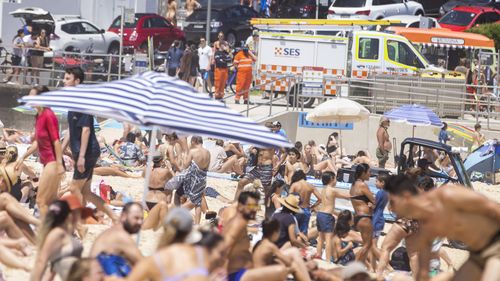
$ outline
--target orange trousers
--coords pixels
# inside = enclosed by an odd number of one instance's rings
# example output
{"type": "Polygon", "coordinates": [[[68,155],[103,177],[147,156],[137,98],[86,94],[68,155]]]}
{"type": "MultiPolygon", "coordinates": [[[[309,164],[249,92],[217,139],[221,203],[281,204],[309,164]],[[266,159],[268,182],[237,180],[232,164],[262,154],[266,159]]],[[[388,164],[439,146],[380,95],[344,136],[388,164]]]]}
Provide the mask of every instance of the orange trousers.
{"type": "Polygon", "coordinates": [[[252,70],[250,69],[246,69],[244,70],[238,70],[236,81],[236,93],[235,98],[238,102],[239,101],[242,95],[244,100],[248,100],[249,92],[252,82],[252,70]]]}
{"type": "Polygon", "coordinates": [[[226,85],[228,78],[228,69],[226,68],[215,68],[214,79],[214,85],[215,91],[214,95],[215,99],[223,99],[226,86],[226,85]]]}

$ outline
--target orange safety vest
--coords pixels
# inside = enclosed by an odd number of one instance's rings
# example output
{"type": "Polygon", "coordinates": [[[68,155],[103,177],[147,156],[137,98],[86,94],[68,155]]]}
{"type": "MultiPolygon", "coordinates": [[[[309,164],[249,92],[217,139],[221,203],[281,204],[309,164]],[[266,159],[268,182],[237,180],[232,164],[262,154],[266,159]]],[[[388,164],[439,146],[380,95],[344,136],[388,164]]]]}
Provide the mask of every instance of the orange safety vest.
{"type": "Polygon", "coordinates": [[[240,51],[235,57],[233,62],[237,65],[238,71],[250,71],[252,70],[252,66],[253,60],[250,56],[245,56],[243,51],[240,51]]]}

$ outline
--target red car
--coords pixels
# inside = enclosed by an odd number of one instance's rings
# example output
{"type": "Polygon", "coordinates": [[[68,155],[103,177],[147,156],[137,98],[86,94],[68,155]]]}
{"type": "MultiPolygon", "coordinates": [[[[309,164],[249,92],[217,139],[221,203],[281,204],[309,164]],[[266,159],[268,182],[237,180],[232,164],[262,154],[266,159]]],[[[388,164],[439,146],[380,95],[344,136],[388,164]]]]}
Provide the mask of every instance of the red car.
{"type": "Polygon", "coordinates": [[[489,23],[494,23],[500,20],[500,10],[495,8],[490,7],[468,6],[462,6],[454,8],[442,17],[439,22],[442,28],[447,28],[453,31],[464,31],[469,29],[477,25],[489,23]]]}
{"type": "MultiPolygon", "coordinates": [[[[148,45],[147,41],[148,37],[152,37],[153,41],[154,47],[159,49],[161,51],[167,51],[174,41],[177,40],[185,41],[185,36],[183,31],[173,25],[163,17],[157,14],[149,13],[135,13],[135,23],[124,23],[124,36],[123,43],[124,49],[133,49],[145,51],[148,45]]],[[[119,34],[120,32],[121,16],[118,16],[113,22],[108,30],[109,31],[119,34]]]]}

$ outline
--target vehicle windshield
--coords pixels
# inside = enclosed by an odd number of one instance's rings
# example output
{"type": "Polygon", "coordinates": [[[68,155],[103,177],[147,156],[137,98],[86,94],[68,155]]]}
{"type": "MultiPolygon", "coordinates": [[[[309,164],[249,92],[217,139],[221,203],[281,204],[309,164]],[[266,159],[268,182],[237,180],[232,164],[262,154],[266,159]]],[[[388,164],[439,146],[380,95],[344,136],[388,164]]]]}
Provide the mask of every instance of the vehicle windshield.
{"type": "MultiPolygon", "coordinates": [[[[207,18],[207,10],[197,10],[191,14],[186,20],[186,21],[190,22],[197,21],[206,22],[207,18]]],[[[211,17],[214,21],[215,20],[219,18],[219,11],[216,11],[212,10],[211,17]]]]}
{"type": "Polygon", "coordinates": [[[354,7],[352,8],[360,7],[364,7],[366,2],[366,0],[336,0],[332,5],[332,7],[354,7]]]}
{"type": "Polygon", "coordinates": [[[458,11],[452,10],[441,18],[439,22],[439,23],[446,24],[462,26],[466,26],[471,23],[471,22],[474,18],[476,15],[476,13],[466,12],[462,11],[458,11]]]}
{"type": "MultiPolygon", "coordinates": [[[[121,23],[121,16],[118,16],[113,22],[111,26],[111,28],[118,28],[119,30],[121,23]]],[[[124,23],[124,28],[135,28],[139,19],[140,18],[136,16],[135,18],[135,22],[133,23],[124,23]]]]}

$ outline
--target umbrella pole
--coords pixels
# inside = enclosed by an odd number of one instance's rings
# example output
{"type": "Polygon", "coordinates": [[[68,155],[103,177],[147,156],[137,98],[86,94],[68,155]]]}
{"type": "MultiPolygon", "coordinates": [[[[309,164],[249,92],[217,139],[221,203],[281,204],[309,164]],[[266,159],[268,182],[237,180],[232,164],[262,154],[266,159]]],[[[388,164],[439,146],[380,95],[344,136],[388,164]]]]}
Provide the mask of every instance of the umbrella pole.
{"type": "MultiPolygon", "coordinates": [[[[144,184],[142,203],[142,204],[145,209],[146,205],[146,196],[149,190],[149,181],[151,174],[151,169],[153,157],[156,151],[156,145],[157,133],[158,129],[155,127],[152,128],[150,143],[149,141],[149,151],[147,159],[146,171],[145,175],[144,184]]],[[[139,245],[140,237],[140,232],[139,230],[137,237],[137,245],[139,245]]]]}

